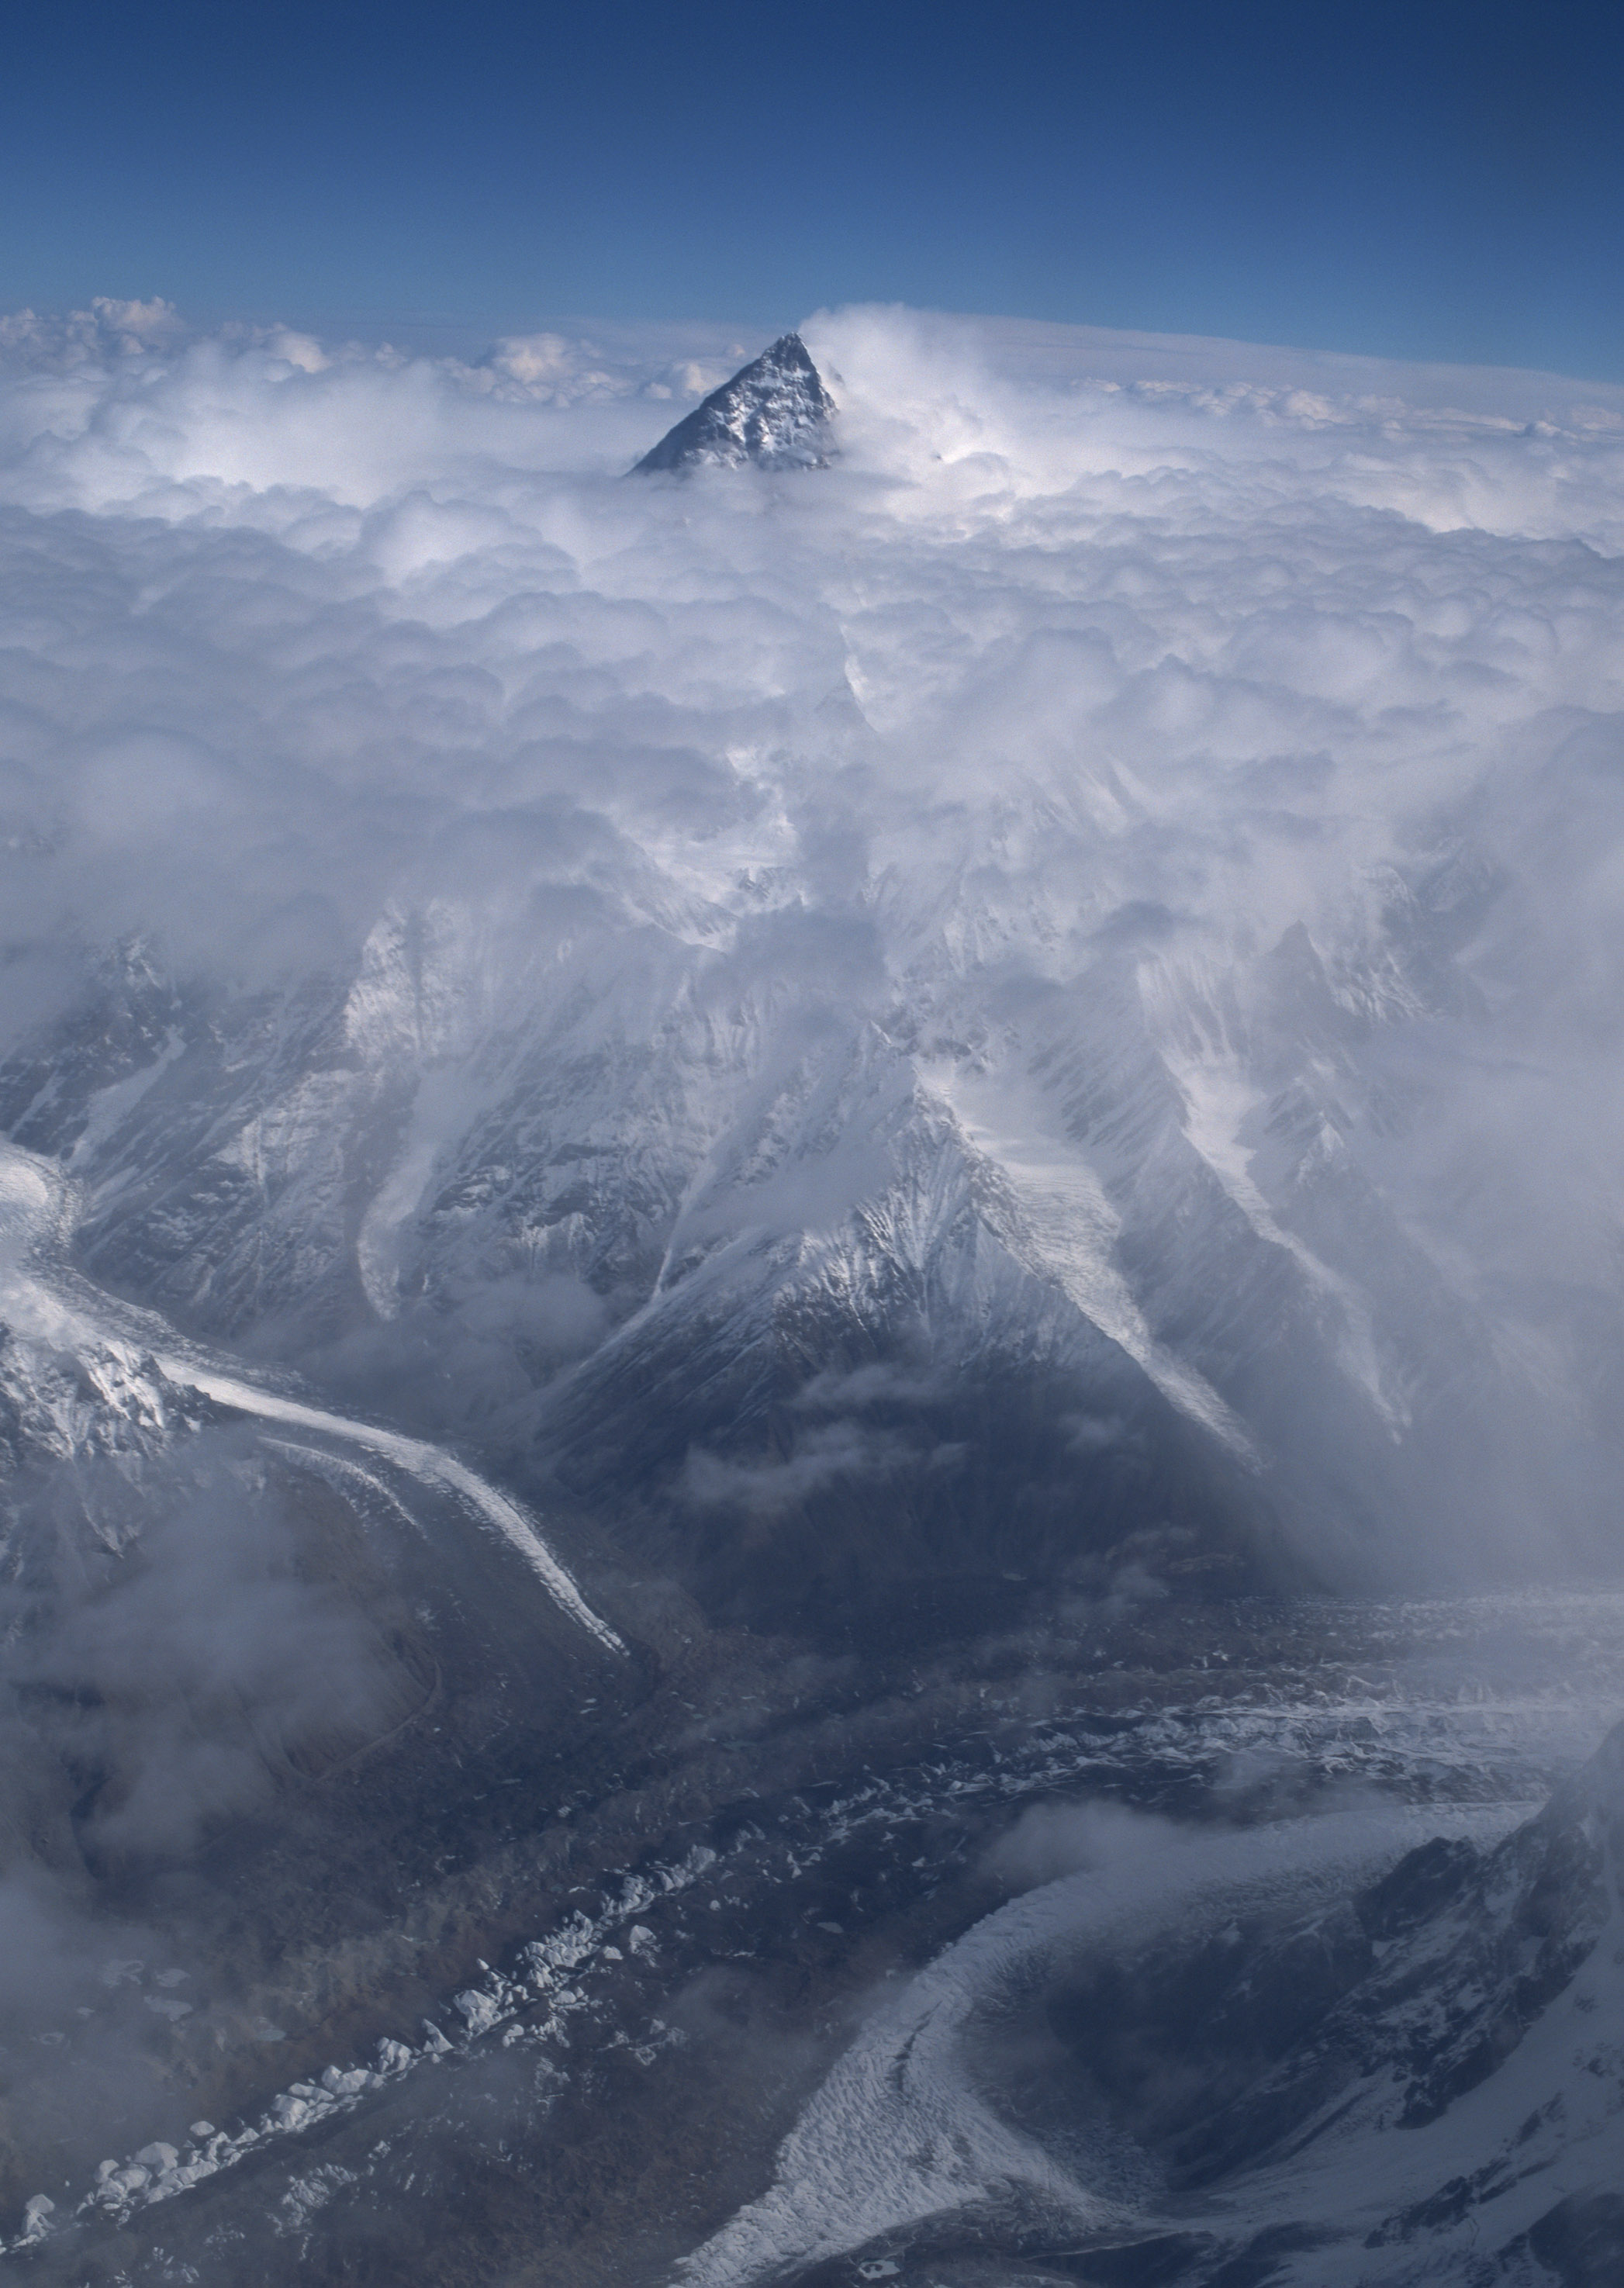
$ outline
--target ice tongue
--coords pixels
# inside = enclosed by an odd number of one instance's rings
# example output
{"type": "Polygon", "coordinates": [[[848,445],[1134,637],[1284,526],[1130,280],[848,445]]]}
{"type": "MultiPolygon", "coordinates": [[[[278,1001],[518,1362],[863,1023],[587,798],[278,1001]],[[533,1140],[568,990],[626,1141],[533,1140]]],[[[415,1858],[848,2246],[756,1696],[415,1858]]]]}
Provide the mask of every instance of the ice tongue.
{"type": "Polygon", "coordinates": [[[635,473],[681,470],[700,465],[733,466],[750,462],[778,468],[826,466],[831,453],[828,425],[836,408],[799,335],[792,332],[782,337],[676,425],[636,465],[635,473]]]}

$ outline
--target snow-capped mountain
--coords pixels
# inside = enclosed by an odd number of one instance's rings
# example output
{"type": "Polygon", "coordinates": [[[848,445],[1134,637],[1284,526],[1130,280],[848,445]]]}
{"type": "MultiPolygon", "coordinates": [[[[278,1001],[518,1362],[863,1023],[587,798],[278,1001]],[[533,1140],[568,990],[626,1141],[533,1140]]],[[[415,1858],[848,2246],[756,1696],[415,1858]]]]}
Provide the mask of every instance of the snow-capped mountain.
{"type": "Polygon", "coordinates": [[[637,465],[637,473],[669,472],[704,465],[735,466],[749,462],[772,469],[826,466],[831,449],[829,426],[836,409],[799,334],[784,334],[680,421],[637,465]]]}
{"type": "Polygon", "coordinates": [[[1164,1580],[1370,1577],[1513,1564],[1536,1487],[1547,1540],[1581,1553],[1604,1518],[1617,1326],[1592,1315],[1581,1371],[1561,1301],[1485,1287],[1448,1191],[1427,1205],[1388,1174],[1425,1139],[1433,1092],[1391,1052],[1421,1024],[1487,1030],[1458,961],[1462,859],[1390,884],[1362,934],[1324,954],[1302,926],[1224,965],[1180,957],[1149,921],[1094,932],[1071,976],[1009,996],[998,949],[965,941],[1007,899],[1027,941],[1059,927],[1039,879],[922,907],[890,886],[837,925],[804,921],[795,884],[698,902],[677,889],[583,885],[564,923],[527,931],[448,900],[380,916],[352,974],[282,996],[202,999],[129,957],[67,1027],[0,1072],[0,1103],[18,1140],[70,1165],[84,1204],[74,1243],[84,1271],[199,1332],[321,1373],[342,1400],[481,1443],[501,1467],[604,1516],[642,1562],[668,1557],[716,1609],[797,1625],[923,1577],[977,1595],[1137,1566],[1164,1580]]]}

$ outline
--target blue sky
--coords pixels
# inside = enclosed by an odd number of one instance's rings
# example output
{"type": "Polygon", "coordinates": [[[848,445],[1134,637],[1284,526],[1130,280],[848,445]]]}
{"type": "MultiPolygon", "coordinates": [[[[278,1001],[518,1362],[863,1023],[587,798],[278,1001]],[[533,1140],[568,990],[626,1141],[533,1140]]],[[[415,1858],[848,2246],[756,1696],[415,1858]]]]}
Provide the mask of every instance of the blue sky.
{"type": "Polygon", "coordinates": [[[503,5],[112,4],[12,9],[0,105],[0,307],[65,308],[99,294],[169,297],[196,321],[278,317],[325,330],[485,336],[574,318],[710,318],[769,331],[820,305],[869,299],[1408,356],[1517,363],[1624,378],[1624,10],[1428,0],[1194,6],[1189,0],[828,4],[816,8],[503,5]]]}

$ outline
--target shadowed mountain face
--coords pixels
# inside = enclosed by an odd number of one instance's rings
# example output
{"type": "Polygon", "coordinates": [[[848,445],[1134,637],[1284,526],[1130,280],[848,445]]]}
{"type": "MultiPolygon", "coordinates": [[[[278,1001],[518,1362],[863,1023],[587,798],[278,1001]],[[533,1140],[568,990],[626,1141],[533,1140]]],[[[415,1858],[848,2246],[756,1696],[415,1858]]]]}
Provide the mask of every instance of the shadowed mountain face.
{"type": "MultiPolygon", "coordinates": [[[[1624,1731],[1511,1833],[1502,1807],[1534,1775],[1498,1699],[1470,1741],[1481,1654],[1415,1717],[1372,1699],[1382,1626],[1232,1593],[1279,1571],[1246,1505],[1249,1465],[1022,1265],[995,1197],[955,1206],[923,1293],[888,1319],[895,1264],[805,1286],[797,1249],[759,1238],[718,1272],[701,1245],[683,1309],[639,1339],[632,1314],[520,1411],[571,1505],[535,1520],[444,1450],[321,1402],[285,1372],[242,1366],[79,1272],[83,1199],[53,1161],[8,1146],[0,1158],[0,1427],[8,1509],[0,1907],[27,1969],[1,1982],[0,2187],[43,2281],[388,2282],[408,2259],[424,2282],[658,2282],[681,2257],[701,2288],[768,2281],[1067,2279],[1219,2288],[1267,2260],[1284,2288],[1405,2283],[1493,2226],[1517,2288],[1611,2288],[1616,2151],[1624,1731]],[[1119,1800],[1205,1822],[1069,1835],[1077,1774],[1119,1800]],[[1449,1813],[1406,1853],[1394,1796],[1449,1813]],[[873,1992],[947,1942],[888,2017],[873,1992]],[[1353,1776],[1362,1810],[1290,1819],[1353,1776]],[[1072,1851],[1090,1872],[1019,1889],[1072,1851]],[[853,2066],[830,2036],[864,2021],[853,2066]],[[583,1599],[542,1533],[582,1568],[583,1599]]],[[[704,1234],[704,1191],[689,1183],[687,1242],[704,1234]]]]}
{"type": "Polygon", "coordinates": [[[637,464],[637,473],[659,473],[708,465],[733,466],[749,462],[769,468],[826,466],[831,449],[828,427],[836,409],[798,333],[783,336],[688,415],[637,464]]]}
{"type": "Polygon", "coordinates": [[[908,1987],[878,2005],[781,2146],[772,2183],[699,2250],[687,2276],[701,2288],[899,2279],[975,2288],[1074,2280],[1121,2288],[1412,2288],[1440,2279],[1607,2288],[1617,2278],[1624,2063],[1618,2045],[1624,1727],[1536,1817],[1513,1827],[1481,1815],[1395,1857],[1392,1825],[1352,1809],[1242,1836],[1050,1805],[1006,1833],[993,1862],[1033,1877],[1045,1860],[1076,1869],[1025,1890],[947,1947],[908,1987]]]}
{"type": "MultiPolygon", "coordinates": [[[[268,2053],[295,2037],[301,1986],[341,2016],[401,1972],[401,1903],[484,1857],[537,1784],[551,1798],[583,1696],[594,1706],[637,1706],[649,1672],[555,1574],[533,1521],[452,1458],[233,1377],[154,1314],[120,1305],[74,1274],[65,1257],[72,1198],[54,1167],[6,1147],[0,1153],[0,1487],[4,1506],[0,1683],[0,2175],[17,2199],[89,2141],[128,2145],[157,2091],[168,2141],[191,2115],[236,2110],[264,2077],[268,2053]]],[[[417,1932],[432,1955],[458,1942],[433,1913],[417,1932]]]]}
{"type": "MultiPolygon", "coordinates": [[[[1463,1273],[1482,1193],[1459,1176],[1407,1197],[1399,1181],[1429,1147],[1438,1085],[1399,1058],[1416,1027],[1448,1028],[1485,1054],[1493,1026],[1462,999],[1455,869],[1399,890],[1332,967],[1300,926],[1221,971],[1145,946],[1088,945],[1064,980],[1011,988],[1005,960],[963,945],[963,916],[903,895],[815,925],[789,894],[767,917],[604,883],[508,925],[454,901],[381,915],[350,973],[254,997],[186,991],[134,957],[105,971],[80,1012],[0,1069],[0,1106],[20,1141],[73,1167],[71,1257],[87,1275],[203,1336],[314,1375],[345,1407],[472,1445],[540,1500],[585,1519],[636,1569],[667,1572],[717,1617],[838,1643],[914,1609],[926,1633],[1130,1579],[1176,1594],[1288,1582],[1468,1578],[1590,1553],[1606,1526],[1620,1335],[1606,1293],[1575,1323],[1572,1290],[1533,1293],[1463,1273]]],[[[1044,931],[1043,880],[1001,880],[986,866],[978,897],[1044,931]]],[[[1047,862],[1081,862],[1054,824],[1047,862]]]]}

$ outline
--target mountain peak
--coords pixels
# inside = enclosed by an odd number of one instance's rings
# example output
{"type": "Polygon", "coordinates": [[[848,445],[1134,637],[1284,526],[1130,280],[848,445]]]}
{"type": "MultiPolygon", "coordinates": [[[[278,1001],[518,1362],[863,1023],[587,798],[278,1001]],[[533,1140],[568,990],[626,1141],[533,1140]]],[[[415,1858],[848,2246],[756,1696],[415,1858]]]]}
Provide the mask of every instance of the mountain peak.
{"type": "Polygon", "coordinates": [[[750,462],[778,468],[825,466],[830,456],[826,426],[836,408],[798,333],[789,332],[780,338],[680,421],[637,464],[633,473],[677,470],[701,465],[733,466],[750,462]]]}

